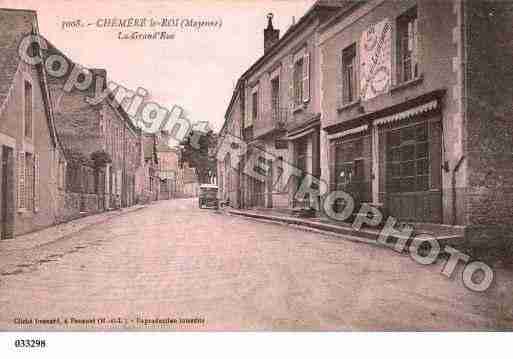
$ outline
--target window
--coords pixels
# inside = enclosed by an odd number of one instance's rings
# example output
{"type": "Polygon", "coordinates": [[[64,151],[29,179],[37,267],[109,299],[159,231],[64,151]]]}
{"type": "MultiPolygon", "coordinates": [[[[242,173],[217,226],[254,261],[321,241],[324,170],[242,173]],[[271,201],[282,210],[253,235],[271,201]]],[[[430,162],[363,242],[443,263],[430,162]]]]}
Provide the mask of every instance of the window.
{"type": "Polygon", "coordinates": [[[303,58],[297,60],[294,65],[293,79],[294,99],[295,105],[299,105],[302,103],[303,99],[303,58]]]}
{"type": "Polygon", "coordinates": [[[350,103],[356,100],[357,93],[356,84],[356,44],[354,44],[344,50],[343,49],[342,58],[343,84],[343,103],[345,104],[350,103]]]}
{"type": "Polygon", "coordinates": [[[423,123],[415,126],[411,126],[396,130],[390,131],[387,138],[388,151],[387,156],[387,168],[388,186],[389,192],[406,192],[425,191],[429,189],[429,174],[430,176],[428,130],[427,123],[423,123]]]}
{"type": "Polygon", "coordinates": [[[335,171],[336,175],[335,182],[337,189],[347,190],[349,185],[359,184],[365,181],[364,167],[363,150],[363,139],[345,141],[337,145],[335,155],[335,171]]]}
{"type": "Polygon", "coordinates": [[[397,46],[398,52],[397,61],[398,83],[409,81],[419,76],[418,61],[417,55],[418,53],[418,31],[417,8],[415,7],[410,10],[398,18],[397,23],[397,46]]]}
{"type": "Polygon", "coordinates": [[[35,189],[34,180],[34,156],[30,153],[25,153],[25,193],[26,199],[25,204],[25,208],[30,210],[34,209],[35,189]]]}
{"type": "Polygon", "coordinates": [[[279,98],[279,88],[280,90],[279,81],[279,75],[271,80],[271,99],[272,111],[273,121],[280,121],[279,114],[280,103],[279,98]]]}
{"type": "Polygon", "coordinates": [[[58,186],[60,189],[64,189],[65,187],[65,172],[66,174],[65,167],[65,162],[61,160],[59,160],[59,164],[58,166],[59,170],[58,177],[58,186]]]}
{"type": "Polygon", "coordinates": [[[254,91],[252,95],[252,117],[253,121],[256,121],[258,118],[258,91],[254,91]]]}
{"type": "Polygon", "coordinates": [[[24,87],[24,91],[25,107],[24,111],[25,129],[25,137],[30,138],[32,138],[32,86],[30,82],[26,81],[25,80],[24,87]]]}

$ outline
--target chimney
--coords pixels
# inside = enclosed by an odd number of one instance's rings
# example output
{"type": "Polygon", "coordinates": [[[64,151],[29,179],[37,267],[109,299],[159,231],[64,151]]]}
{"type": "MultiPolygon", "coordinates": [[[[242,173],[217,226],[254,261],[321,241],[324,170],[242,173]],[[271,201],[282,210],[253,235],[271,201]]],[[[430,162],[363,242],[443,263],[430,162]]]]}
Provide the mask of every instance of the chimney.
{"type": "Polygon", "coordinates": [[[95,91],[96,85],[97,80],[102,86],[101,90],[104,90],[107,86],[107,71],[104,69],[95,68],[89,70],[92,72],[93,78],[92,86],[90,88],[94,91],[95,91]],[[102,80],[99,79],[102,78],[102,80]]]}
{"type": "Polygon", "coordinates": [[[264,31],[264,53],[266,53],[279,39],[279,31],[278,29],[274,29],[272,21],[274,15],[272,13],[268,13],[267,15],[268,23],[267,27],[264,31]]]}

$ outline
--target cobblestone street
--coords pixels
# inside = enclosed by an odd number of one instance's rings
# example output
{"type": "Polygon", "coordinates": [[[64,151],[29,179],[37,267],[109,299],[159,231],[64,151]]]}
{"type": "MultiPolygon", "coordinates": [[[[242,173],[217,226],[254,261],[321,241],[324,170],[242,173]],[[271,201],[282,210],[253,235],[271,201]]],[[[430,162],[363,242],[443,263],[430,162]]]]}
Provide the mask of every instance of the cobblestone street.
{"type": "MultiPolygon", "coordinates": [[[[385,249],[269,223],[264,223],[197,208],[197,199],[157,202],[143,209],[124,214],[84,228],[72,235],[32,248],[4,251],[0,245],[1,263],[18,258],[17,270],[4,271],[0,277],[0,329],[85,330],[89,329],[212,330],[372,330],[459,329],[469,330],[496,328],[498,315],[497,283],[487,294],[474,293],[463,287],[458,273],[452,280],[440,274],[442,263],[425,267],[414,262],[408,257],[385,249]],[[143,324],[136,319],[177,318],[177,323],[143,324]],[[46,324],[20,324],[20,319],[49,320],[46,324]],[[204,323],[179,323],[179,318],[204,319],[204,323]],[[106,323],[98,323],[98,318],[106,318],[106,323]],[[95,319],[95,324],[87,324],[88,319],[95,319]],[[109,322],[120,317],[122,322],[109,322]]],[[[498,273],[496,282],[501,283],[503,277],[498,273]]]]}

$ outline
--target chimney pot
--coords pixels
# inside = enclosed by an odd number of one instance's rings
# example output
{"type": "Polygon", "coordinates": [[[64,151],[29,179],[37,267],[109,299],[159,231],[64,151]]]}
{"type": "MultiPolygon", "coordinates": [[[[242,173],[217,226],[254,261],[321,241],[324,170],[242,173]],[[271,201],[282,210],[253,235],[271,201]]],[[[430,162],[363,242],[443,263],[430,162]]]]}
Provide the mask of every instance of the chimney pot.
{"type": "Polygon", "coordinates": [[[279,31],[278,29],[274,29],[273,23],[272,21],[274,16],[273,13],[268,13],[267,16],[268,22],[267,27],[264,31],[264,53],[266,53],[279,39],[279,31]]]}

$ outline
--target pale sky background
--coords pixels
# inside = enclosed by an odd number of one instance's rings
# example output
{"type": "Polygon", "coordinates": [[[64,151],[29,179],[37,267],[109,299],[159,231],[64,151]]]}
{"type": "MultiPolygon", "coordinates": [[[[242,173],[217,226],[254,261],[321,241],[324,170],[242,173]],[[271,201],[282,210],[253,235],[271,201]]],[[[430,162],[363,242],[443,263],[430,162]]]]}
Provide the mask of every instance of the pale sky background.
{"type": "Polygon", "coordinates": [[[217,132],[224,122],[224,114],[237,79],[245,70],[263,54],[263,31],[267,23],[266,14],[273,11],[275,28],[279,28],[281,37],[292,23],[292,17],[299,19],[315,1],[313,0],[214,1],[198,0],[191,1],[133,0],[103,1],[99,0],[74,1],[59,0],[0,0],[0,7],[33,9],[37,11],[40,32],[58,48],[76,62],[91,68],[105,68],[108,72],[108,78],[133,90],[140,86],[149,90],[152,100],[169,109],[175,104],[185,108],[192,121],[208,121],[217,132]],[[78,19],[87,22],[95,22],[99,18],[145,17],[143,16],[190,17],[197,19],[223,19],[222,29],[189,30],[185,32],[171,28],[157,28],[156,31],[176,32],[175,40],[118,40],[118,31],[155,31],[151,28],[98,28],[94,26],[77,29],[62,29],[62,22],[78,19]]]}

